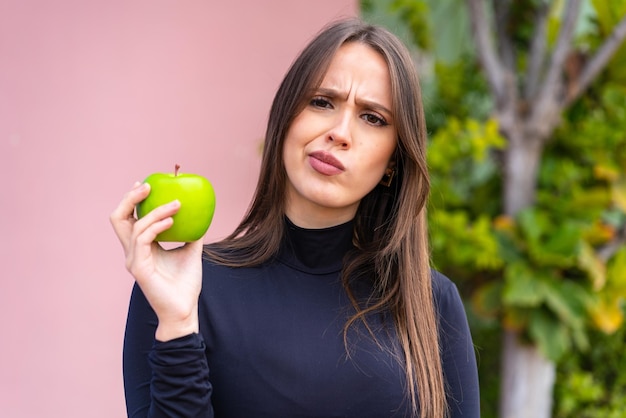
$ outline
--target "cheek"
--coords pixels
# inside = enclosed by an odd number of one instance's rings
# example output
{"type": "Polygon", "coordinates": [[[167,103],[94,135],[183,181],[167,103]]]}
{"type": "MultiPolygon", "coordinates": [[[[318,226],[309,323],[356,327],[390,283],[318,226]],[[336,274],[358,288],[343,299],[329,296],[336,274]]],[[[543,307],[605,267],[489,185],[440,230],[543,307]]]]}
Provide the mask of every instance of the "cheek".
{"type": "Polygon", "coordinates": [[[371,141],[366,153],[371,156],[375,156],[370,161],[371,169],[378,168],[383,170],[387,168],[397,146],[395,136],[387,136],[379,139],[378,137],[376,141],[371,141]]]}
{"type": "Polygon", "coordinates": [[[361,167],[359,181],[361,185],[369,190],[373,189],[383,178],[386,170],[389,166],[390,161],[393,157],[393,153],[395,149],[395,144],[390,145],[386,144],[380,144],[367,150],[369,157],[362,157],[363,164],[361,167]]]}
{"type": "Polygon", "coordinates": [[[297,120],[294,120],[294,122],[288,130],[285,137],[283,148],[283,157],[286,158],[291,154],[304,145],[305,132],[303,132],[302,125],[301,123],[296,123],[297,120]]]}
{"type": "Polygon", "coordinates": [[[285,138],[282,149],[282,161],[288,181],[293,175],[295,175],[303,155],[303,147],[300,143],[299,134],[296,130],[290,128],[285,138]]]}
{"type": "Polygon", "coordinates": [[[289,161],[293,159],[297,148],[297,135],[291,128],[287,133],[283,145],[283,150],[282,152],[283,156],[283,160],[285,164],[289,161]]]}

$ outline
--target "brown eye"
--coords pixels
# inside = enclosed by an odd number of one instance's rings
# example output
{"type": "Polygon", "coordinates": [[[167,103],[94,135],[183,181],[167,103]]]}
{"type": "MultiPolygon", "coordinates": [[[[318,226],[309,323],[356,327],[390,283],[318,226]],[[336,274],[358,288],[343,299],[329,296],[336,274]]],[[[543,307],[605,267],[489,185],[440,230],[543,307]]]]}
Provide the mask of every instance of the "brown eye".
{"type": "Polygon", "coordinates": [[[369,114],[365,114],[361,117],[368,123],[377,126],[386,126],[387,122],[381,117],[374,114],[371,114],[367,113],[369,114]]]}
{"type": "Polygon", "coordinates": [[[315,97],[310,101],[310,105],[314,107],[321,108],[332,108],[332,104],[327,99],[320,97],[315,97]]]}

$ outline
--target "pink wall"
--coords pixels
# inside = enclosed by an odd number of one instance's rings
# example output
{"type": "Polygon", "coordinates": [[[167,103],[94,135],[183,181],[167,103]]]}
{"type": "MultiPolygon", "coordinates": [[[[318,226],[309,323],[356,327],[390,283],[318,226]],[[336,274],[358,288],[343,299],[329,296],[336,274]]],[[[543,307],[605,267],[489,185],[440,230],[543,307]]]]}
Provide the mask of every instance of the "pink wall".
{"type": "Polygon", "coordinates": [[[0,7],[0,170],[5,183],[0,193],[0,230],[5,234],[0,243],[0,316],[2,320],[0,347],[0,416],[13,418],[30,417],[120,417],[125,415],[121,376],[121,347],[131,278],[125,270],[122,252],[109,224],[108,215],[132,183],[155,171],[172,171],[174,163],[182,164],[182,170],[206,175],[215,185],[218,205],[208,241],[229,233],[243,214],[253,191],[259,162],[258,150],[270,101],[278,83],[298,49],[328,20],[357,13],[357,0],[294,1],[142,0],[1,0],[0,7]]]}

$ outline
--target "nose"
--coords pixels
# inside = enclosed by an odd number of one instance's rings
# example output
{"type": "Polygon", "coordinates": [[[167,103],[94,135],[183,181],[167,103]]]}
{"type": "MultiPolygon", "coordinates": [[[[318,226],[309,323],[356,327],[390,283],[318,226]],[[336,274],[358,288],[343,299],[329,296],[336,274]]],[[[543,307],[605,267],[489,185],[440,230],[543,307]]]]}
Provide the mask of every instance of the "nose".
{"type": "Polygon", "coordinates": [[[338,112],[336,118],[334,118],[332,127],[329,129],[328,133],[327,140],[342,148],[346,149],[350,147],[352,141],[351,124],[351,115],[349,111],[344,111],[342,112],[338,112]]]}

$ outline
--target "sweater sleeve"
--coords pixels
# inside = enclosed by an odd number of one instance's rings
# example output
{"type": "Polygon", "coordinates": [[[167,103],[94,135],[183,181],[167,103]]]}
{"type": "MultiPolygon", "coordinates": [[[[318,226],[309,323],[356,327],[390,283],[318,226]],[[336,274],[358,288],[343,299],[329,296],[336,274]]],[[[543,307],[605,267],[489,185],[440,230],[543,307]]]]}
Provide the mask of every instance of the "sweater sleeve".
{"type": "Polygon", "coordinates": [[[480,418],[479,384],[475,352],[464,307],[457,288],[449,279],[439,273],[433,272],[436,294],[436,302],[439,315],[439,329],[443,369],[446,385],[449,413],[450,418],[480,418]]]}
{"type": "Polygon", "coordinates": [[[132,292],[124,340],[123,364],[124,386],[128,418],[186,417],[213,418],[213,412],[210,399],[212,390],[209,380],[209,370],[205,353],[205,345],[201,334],[193,334],[165,342],[159,342],[154,339],[157,323],[157,317],[136,283],[132,292]]]}

